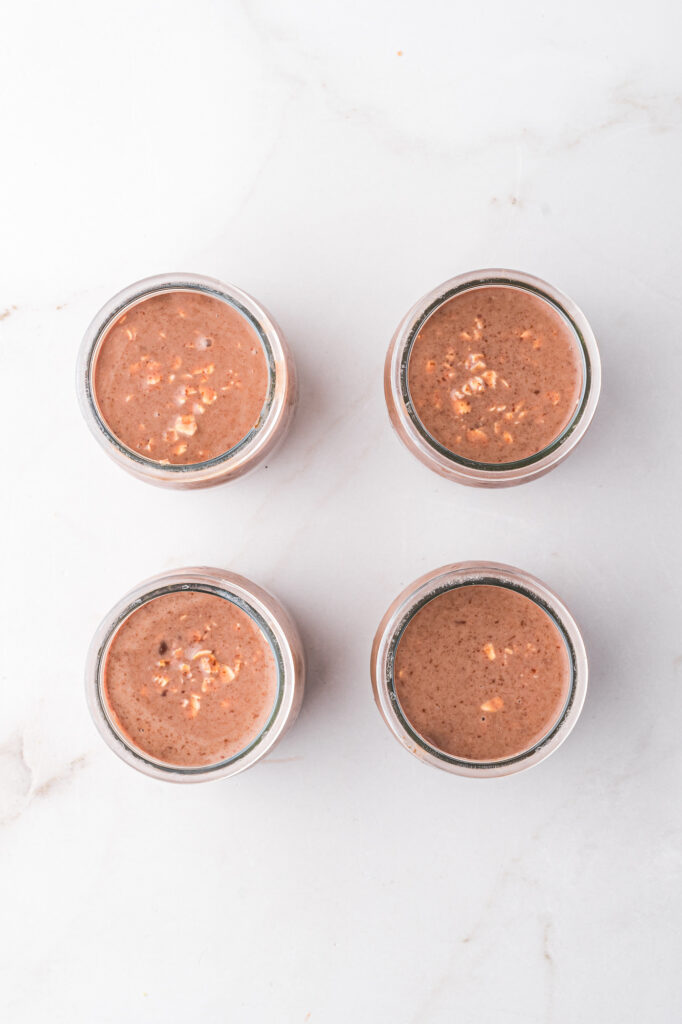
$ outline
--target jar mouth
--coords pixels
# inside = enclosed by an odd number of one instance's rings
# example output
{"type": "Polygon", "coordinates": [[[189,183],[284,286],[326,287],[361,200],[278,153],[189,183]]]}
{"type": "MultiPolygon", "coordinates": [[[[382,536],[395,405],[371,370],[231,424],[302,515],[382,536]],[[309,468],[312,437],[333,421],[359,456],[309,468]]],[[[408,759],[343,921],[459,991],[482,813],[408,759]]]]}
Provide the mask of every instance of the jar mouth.
{"type": "Polygon", "coordinates": [[[481,778],[507,776],[529,768],[543,760],[561,745],[572,730],[581,712],[587,690],[588,666],[584,643],[576,622],[558,597],[538,579],[512,566],[489,562],[460,562],[441,567],[418,579],[397,597],[385,615],[375,637],[372,656],[372,678],[376,702],[389,729],[405,749],[422,762],[457,775],[481,778]],[[434,744],[417,730],[403,710],[394,677],[398,646],[409,623],[425,605],[445,593],[464,586],[487,586],[503,587],[530,600],[548,616],[562,638],[570,675],[563,705],[550,719],[544,734],[526,748],[499,758],[479,760],[450,753],[434,744]]]}
{"type": "Polygon", "coordinates": [[[151,473],[160,472],[180,478],[211,471],[229,463],[249,448],[263,431],[274,405],[277,376],[275,355],[266,329],[255,314],[243,304],[235,294],[209,279],[200,281],[184,280],[182,275],[169,275],[167,280],[153,278],[132,287],[115,298],[98,325],[86,355],[84,388],[86,402],[98,429],[108,443],[124,458],[151,473]],[[265,356],[268,375],[268,388],[258,421],[254,427],[231,448],[210,459],[195,463],[181,464],[164,463],[146,457],[127,446],[110,428],[99,406],[94,380],[96,363],[109,331],[121,314],[146,300],[165,292],[201,292],[232,307],[247,321],[257,335],[265,356]]]}
{"type": "Polygon", "coordinates": [[[467,280],[455,279],[456,283],[450,282],[422,309],[411,319],[402,347],[398,369],[400,397],[412,426],[423,442],[449,462],[473,472],[497,474],[534,467],[546,460],[561,448],[581,423],[591,395],[593,386],[593,368],[584,332],[566,308],[542,287],[543,283],[536,279],[524,280],[512,274],[501,276],[499,272],[488,274],[484,271],[474,276],[466,275],[467,280]],[[469,459],[452,451],[437,440],[424,425],[415,408],[409,385],[409,362],[417,336],[429,318],[442,306],[458,294],[479,288],[494,286],[516,288],[527,292],[545,301],[564,319],[571,329],[581,361],[582,377],[581,392],[570,420],[558,436],[537,452],[522,459],[499,463],[490,463],[469,459]]]}
{"type": "Polygon", "coordinates": [[[111,732],[131,756],[142,764],[170,775],[188,777],[210,775],[234,766],[256,750],[271,732],[278,719],[284,699],[285,681],[285,664],[281,647],[274,632],[260,612],[241,596],[223,587],[206,583],[169,583],[144,592],[124,607],[111,622],[95,656],[95,697],[98,710],[111,732]],[[230,757],[202,765],[180,765],[158,759],[134,744],[117,723],[104,692],[104,671],[109,650],[114,639],[124,622],[141,607],[154,599],[176,592],[198,592],[218,597],[232,603],[251,618],[268,641],[274,658],[277,674],[277,691],[271,712],[265,725],[246,747],[230,757]]]}

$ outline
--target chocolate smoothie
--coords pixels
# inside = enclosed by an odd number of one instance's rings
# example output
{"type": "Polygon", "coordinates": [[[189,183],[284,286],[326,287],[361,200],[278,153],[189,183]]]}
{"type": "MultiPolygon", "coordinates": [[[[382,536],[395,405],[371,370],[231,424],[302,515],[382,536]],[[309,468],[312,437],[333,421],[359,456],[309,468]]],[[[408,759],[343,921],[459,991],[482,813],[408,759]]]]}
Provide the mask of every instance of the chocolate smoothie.
{"type": "Polygon", "coordinates": [[[479,762],[504,759],[526,751],[546,735],[559,718],[566,703],[571,682],[569,653],[557,625],[538,604],[516,591],[499,585],[476,584],[456,587],[435,597],[420,609],[408,623],[397,646],[394,668],[395,689],[405,718],[427,742],[450,755],[479,762]]]}
{"type": "Polygon", "coordinates": [[[520,287],[491,285],[465,290],[440,305],[419,330],[409,357],[408,384],[414,410],[429,434],[449,451],[474,462],[501,464],[528,458],[550,445],[570,423],[580,400],[583,374],[579,343],[569,323],[550,303],[520,287]]]}
{"type": "Polygon", "coordinates": [[[269,642],[257,623],[243,610],[226,599],[199,591],[177,591],[152,599],[133,612],[118,629],[110,645],[103,672],[103,695],[117,726],[130,744],[155,758],[174,765],[192,767],[213,764],[232,757],[248,747],[267,724],[276,701],[278,681],[275,659],[269,642]]]}
{"type": "Polygon", "coordinates": [[[160,464],[188,465],[207,461],[228,452],[258,424],[268,392],[269,383],[267,359],[260,339],[251,324],[232,305],[197,290],[164,292],[139,301],[120,316],[108,330],[101,345],[94,369],[94,395],[102,416],[112,433],[128,448],[160,464]]]}

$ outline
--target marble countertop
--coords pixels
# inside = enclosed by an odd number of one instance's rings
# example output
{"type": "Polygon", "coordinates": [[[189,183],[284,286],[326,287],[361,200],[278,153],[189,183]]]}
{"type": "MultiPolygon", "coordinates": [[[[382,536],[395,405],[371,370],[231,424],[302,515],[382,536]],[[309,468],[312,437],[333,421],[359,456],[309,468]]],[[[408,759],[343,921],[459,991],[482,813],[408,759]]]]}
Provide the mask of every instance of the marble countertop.
{"type": "Polygon", "coordinates": [[[680,499],[682,73],[679,60],[682,9],[670,1],[485,4],[312,3],[122,0],[112,7],[76,0],[6,6],[0,38],[3,156],[0,168],[0,342],[4,359],[0,763],[0,1017],[9,1024],[187,1024],[452,1024],[675,1023],[682,1018],[680,813],[682,682],[680,499]],[[300,409],[285,445],[264,469],[206,492],[164,492],[130,478],[104,456],[81,421],[73,388],[76,351],[90,317],[116,290],[141,277],[168,270],[196,271],[238,284],[274,311],[293,347],[301,377],[300,409]],[[168,568],[196,563],[229,567],[274,591],[298,619],[309,659],[309,685],[300,719],[267,760],[234,780],[177,788],[135,774],[106,749],[89,721],[81,685],[85,651],[101,615],[137,581],[168,568]],[[393,329],[413,300],[453,274],[486,265],[520,268],[552,281],[585,309],[600,342],[604,371],[601,405],[585,440],[563,465],[539,481],[507,490],[479,491],[441,480],[405,451],[389,428],[382,392],[382,363],[393,329]],[[584,716],[562,749],[534,770],[496,783],[458,779],[422,766],[396,744],[373,705],[368,666],[372,635],[389,602],[407,583],[437,565],[468,558],[514,563],[546,581],[567,603],[583,627],[592,669],[584,716]]]}

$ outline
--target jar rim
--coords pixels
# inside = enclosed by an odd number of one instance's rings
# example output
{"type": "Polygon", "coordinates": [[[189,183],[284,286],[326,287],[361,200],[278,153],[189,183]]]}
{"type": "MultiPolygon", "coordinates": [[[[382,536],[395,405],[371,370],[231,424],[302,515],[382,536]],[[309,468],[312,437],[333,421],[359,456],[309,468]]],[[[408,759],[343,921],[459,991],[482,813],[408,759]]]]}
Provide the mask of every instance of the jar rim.
{"type": "Polygon", "coordinates": [[[413,582],[395,600],[384,617],[376,634],[372,654],[372,679],[377,703],[384,719],[396,738],[412,753],[425,762],[456,774],[477,777],[497,777],[521,771],[544,759],[563,742],[573,728],[583,706],[587,685],[587,658],[583,640],[577,624],[566,607],[543,582],[519,569],[499,563],[477,562],[461,562],[441,567],[413,582]],[[479,761],[452,755],[430,743],[412,725],[403,711],[395,688],[394,665],[397,648],[407,626],[420,609],[442,594],[461,586],[489,585],[505,587],[531,600],[547,614],[559,631],[568,652],[571,677],[566,699],[560,712],[542,737],[525,750],[511,756],[488,761],[479,761]]]}
{"type": "Polygon", "coordinates": [[[121,290],[99,309],[85,332],[78,358],[77,384],[81,409],[90,429],[100,444],[115,461],[143,479],[178,486],[202,482],[217,482],[243,472],[261,458],[282,420],[289,387],[291,356],[279,327],[260,303],[237,287],[206,276],[187,273],[166,273],[142,279],[121,290]],[[145,456],[128,447],[111,429],[99,406],[93,379],[97,360],[110,329],[123,312],[159,294],[182,291],[199,292],[223,302],[236,310],[256,333],[266,359],[268,374],[268,388],[257,424],[230,449],[202,462],[183,464],[165,464],[145,456]]]}
{"type": "Polygon", "coordinates": [[[487,483],[491,485],[528,480],[540,475],[564,459],[583,436],[594,414],[600,392],[601,370],[597,343],[587,318],[572,300],[546,281],[524,272],[500,269],[484,269],[458,275],[433,289],[414,304],[397,329],[387,356],[387,373],[390,377],[390,396],[409,443],[434,470],[465,483],[487,483]],[[581,393],[570,420],[561,432],[539,451],[519,460],[502,463],[487,463],[469,459],[450,450],[429,432],[415,409],[409,386],[409,362],[417,335],[429,318],[446,303],[459,294],[482,287],[502,287],[517,288],[535,295],[550,305],[567,323],[571,329],[582,366],[581,393]]]}
{"type": "Polygon", "coordinates": [[[91,643],[86,666],[86,698],[95,726],[107,744],[122,760],[145,774],[175,782],[195,782],[237,774],[265,756],[277,741],[298,712],[304,683],[302,649],[296,628],[289,616],[272,596],[245,578],[223,570],[202,567],[160,574],[142,582],[117,602],[100,623],[91,643]],[[105,696],[104,677],[107,657],[112,643],[123,623],[142,606],[164,595],[178,592],[200,592],[220,597],[240,608],[254,621],[270,644],[277,670],[277,693],[267,723],[247,746],[232,756],[206,765],[184,766],[156,758],[135,744],[116,723],[105,696]]]}

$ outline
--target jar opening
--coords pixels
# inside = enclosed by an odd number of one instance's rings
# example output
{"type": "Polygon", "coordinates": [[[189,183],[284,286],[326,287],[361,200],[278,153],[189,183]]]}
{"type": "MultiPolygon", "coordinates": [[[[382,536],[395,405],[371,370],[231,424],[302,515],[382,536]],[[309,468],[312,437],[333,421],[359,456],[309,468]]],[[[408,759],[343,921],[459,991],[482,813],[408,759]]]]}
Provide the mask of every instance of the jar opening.
{"type": "MultiPolygon", "coordinates": [[[[440,582],[433,586],[419,588],[416,597],[408,598],[388,642],[385,663],[385,682],[390,708],[402,730],[416,747],[445,766],[459,767],[484,774],[517,765],[536,754],[549,744],[562,728],[571,711],[576,696],[577,670],[576,652],[569,632],[555,609],[537,593],[523,584],[483,573],[463,579],[440,582]],[[436,607],[432,603],[444,595],[457,593],[457,597],[466,600],[463,589],[472,587],[494,587],[510,591],[527,599],[548,618],[553,630],[561,640],[568,673],[562,704],[555,706],[545,731],[528,746],[513,754],[482,760],[457,755],[441,748],[422,734],[407,714],[400,697],[401,684],[396,682],[396,661],[400,662],[400,645],[416,616],[430,605],[432,613],[436,607]]],[[[428,711],[420,705],[425,694],[419,693],[415,698],[413,718],[417,719],[420,711],[428,711]]],[[[483,714],[491,712],[490,719],[499,709],[495,699],[483,714]]],[[[444,698],[441,693],[438,700],[439,714],[446,715],[444,698]]],[[[506,657],[499,648],[488,652],[489,658],[506,657]]],[[[513,661],[513,651],[509,649],[510,660],[513,661]]],[[[409,660],[402,665],[409,666],[409,660]]]]}
{"type": "MultiPolygon", "coordinates": [[[[502,474],[535,466],[545,461],[563,445],[578,427],[588,404],[592,383],[591,362],[583,333],[571,314],[556,300],[539,286],[508,276],[484,275],[456,284],[437,294],[415,317],[406,329],[398,366],[398,384],[401,400],[410,422],[420,441],[450,463],[475,472],[502,474]],[[565,325],[566,342],[570,344],[579,377],[574,403],[566,421],[556,434],[536,451],[510,461],[488,461],[470,456],[472,447],[486,448],[491,438],[497,444],[514,441],[516,430],[527,432],[531,420],[523,421],[528,412],[523,401],[507,407],[505,391],[509,386],[502,374],[488,366],[482,354],[475,321],[472,331],[463,331],[456,342],[471,350],[462,364],[466,369],[457,374],[453,370],[454,346],[442,365],[434,357],[425,362],[424,369],[433,373],[431,377],[417,377],[413,360],[416,345],[426,352],[425,333],[431,332],[436,338],[438,318],[449,314],[455,305],[447,306],[456,298],[480,293],[484,289],[519,293],[540,301],[556,322],[565,325]],[[436,422],[444,423],[457,420],[462,442],[459,449],[468,448],[468,454],[458,453],[436,436],[436,422]],[[471,417],[473,406],[483,397],[490,424],[469,426],[467,416],[471,417]],[[426,405],[427,397],[434,402],[434,410],[426,405]],[[494,437],[488,428],[494,426],[494,437]]],[[[559,401],[559,392],[549,391],[549,402],[559,401]]],[[[444,340],[432,340],[432,348],[445,345],[444,340]]]]}
{"type": "MultiPolygon", "coordinates": [[[[233,461],[238,454],[243,456],[263,430],[273,408],[276,385],[276,360],[267,331],[255,315],[234,296],[210,285],[175,279],[166,283],[153,279],[145,288],[145,282],[132,296],[128,293],[106,316],[98,328],[87,354],[85,369],[85,397],[97,427],[108,443],[122,456],[149,472],[168,474],[180,478],[216,469],[233,461]],[[145,455],[143,451],[133,449],[120,438],[111,426],[102,408],[98,395],[96,376],[107,341],[112,332],[131,311],[139,310],[152,299],[173,294],[199,294],[219,302],[239,315],[256,339],[265,362],[266,379],[264,383],[265,395],[254,425],[227,449],[211,457],[186,463],[174,462],[145,455]]],[[[199,412],[210,411],[215,399],[222,400],[221,391],[214,389],[212,379],[202,380],[203,392],[199,391],[192,379],[187,386],[193,397],[187,404],[177,407],[177,419],[182,421],[178,436],[172,437],[178,452],[182,451],[183,443],[196,432],[199,412]],[[197,416],[193,416],[193,405],[197,405],[197,416]]],[[[154,385],[158,385],[157,374],[147,378],[154,385]]],[[[233,382],[228,379],[221,390],[225,390],[233,382]]],[[[210,348],[205,354],[205,361],[209,360],[210,348]]],[[[177,375],[172,373],[167,375],[169,381],[177,375]]],[[[170,429],[165,433],[175,435],[175,431],[170,429]]]]}
{"type": "MultiPolygon", "coordinates": [[[[218,772],[243,760],[265,740],[277,720],[284,698],[285,671],[283,654],[276,636],[265,618],[243,597],[224,588],[206,583],[175,583],[157,587],[142,594],[121,610],[109,627],[96,655],[96,698],[99,709],[111,732],[134,758],[144,764],[170,774],[191,777],[218,772]],[[241,620],[252,623],[258,636],[265,641],[274,669],[274,693],[267,717],[255,735],[250,736],[249,742],[229,756],[212,761],[195,764],[165,760],[144,749],[121,724],[108,689],[107,668],[112,649],[125,626],[135,626],[135,616],[142,608],[147,612],[158,612],[160,605],[152,606],[152,602],[175,595],[183,602],[184,596],[193,594],[205,595],[227,602],[235,611],[234,620],[238,628],[242,628],[241,620]]],[[[217,700],[221,695],[229,698],[226,702],[225,721],[229,723],[233,710],[229,705],[235,698],[233,688],[241,666],[217,665],[209,640],[196,638],[196,650],[172,651],[164,641],[158,651],[159,661],[155,662],[153,681],[145,678],[144,691],[151,685],[155,698],[170,694],[175,706],[182,700],[189,716],[199,709],[201,699],[217,700]],[[177,693],[181,680],[186,680],[188,693],[177,693]],[[198,678],[192,685],[190,671],[198,678]]],[[[156,705],[165,709],[167,705],[157,699],[156,705]]],[[[135,706],[135,719],[139,724],[139,715],[135,706]]],[[[130,651],[125,651],[122,657],[130,658],[130,651]]]]}

